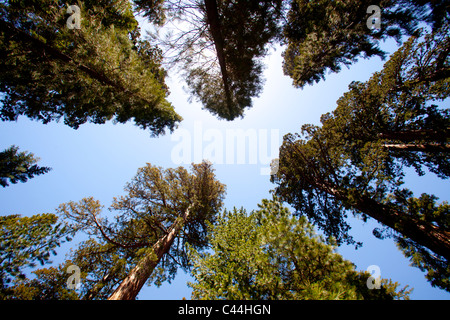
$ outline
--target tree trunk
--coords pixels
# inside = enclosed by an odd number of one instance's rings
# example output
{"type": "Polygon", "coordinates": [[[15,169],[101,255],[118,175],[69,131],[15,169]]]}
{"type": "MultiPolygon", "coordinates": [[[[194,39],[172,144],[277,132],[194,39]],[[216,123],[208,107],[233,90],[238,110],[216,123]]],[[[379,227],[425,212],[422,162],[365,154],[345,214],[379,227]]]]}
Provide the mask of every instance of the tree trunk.
{"type": "Polygon", "coordinates": [[[415,152],[449,152],[450,150],[450,144],[428,143],[424,144],[385,144],[384,147],[389,149],[392,150],[401,150],[415,152]]]}
{"type": "Polygon", "coordinates": [[[357,209],[398,232],[404,236],[426,247],[435,253],[442,256],[450,262],[450,232],[438,227],[431,223],[408,216],[406,213],[397,211],[387,205],[381,204],[372,199],[363,196],[354,207],[357,209]]]}
{"type": "Polygon", "coordinates": [[[230,112],[231,100],[231,95],[229,86],[228,73],[226,67],[226,63],[224,51],[224,43],[223,36],[221,30],[220,21],[217,6],[216,0],[206,0],[204,1],[206,9],[207,21],[214,43],[221,71],[225,94],[226,95],[227,105],[230,112]]]}
{"type": "Polygon", "coordinates": [[[128,275],[122,282],[108,299],[109,300],[134,300],[164,254],[168,253],[173,242],[183,225],[187,220],[189,216],[190,206],[181,218],[177,218],[170,228],[167,234],[162,238],[158,240],[152,248],[152,251],[139,261],[137,265],[132,269],[128,275]]]}
{"type": "MultiPolygon", "coordinates": [[[[358,199],[350,206],[367,215],[398,232],[404,236],[426,247],[435,253],[442,256],[450,262],[450,232],[445,230],[425,221],[407,215],[407,213],[396,210],[388,205],[377,202],[369,197],[360,195],[356,197],[358,199]]],[[[349,201],[346,193],[336,189],[332,186],[315,181],[315,187],[322,191],[334,196],[339,200],[344,201],[349,201]]]]}
{"type": "Polygon", "coordinates": [[[379,134],[379,137],[383,139],[399,140],[400,141],[407,142],[416,140],[435,141],[444,141],[450,138],[450,128],[445,128],[447,129],[439,130],[422,129],[416,130],[392,131],[384,132],[379,134]]]}

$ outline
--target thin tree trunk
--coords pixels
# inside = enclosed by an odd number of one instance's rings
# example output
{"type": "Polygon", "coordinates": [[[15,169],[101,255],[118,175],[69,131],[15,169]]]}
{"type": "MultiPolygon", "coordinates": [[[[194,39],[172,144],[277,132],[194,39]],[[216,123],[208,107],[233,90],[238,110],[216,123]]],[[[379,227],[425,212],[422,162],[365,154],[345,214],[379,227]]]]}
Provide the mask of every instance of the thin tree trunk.
{"type": "Polygon", "coordinates": [[[164,254],[168,253],[172,244],[183,225],[189,218],[190,206],[185,212],[181,218],[177,218],[170,228],[167,234],[153,245],[152,251],[139,261],[136,265],[108,299],[109,300],[134,300],[164,254]]]}

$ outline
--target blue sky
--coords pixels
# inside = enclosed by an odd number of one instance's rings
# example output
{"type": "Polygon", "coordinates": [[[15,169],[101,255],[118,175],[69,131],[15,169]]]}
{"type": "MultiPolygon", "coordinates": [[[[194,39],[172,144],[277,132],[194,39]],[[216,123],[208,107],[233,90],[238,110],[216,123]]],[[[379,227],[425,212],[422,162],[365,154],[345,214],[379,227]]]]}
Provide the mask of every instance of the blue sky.
{"type": "MultiPolygon", "coordinates": [[[[0,124],[0,149],[3,150],[13,144],[32,152],[41,159],[40,164],[54,168],[48,174],[2,189],[0,193],[0,215],[13,214],[30,215],[54,211],[59,204],[72,200],[77,201],[84,197],[92,196],[108,207],[113,197],[123,194],[123,187],[136,173],[138,168],[148,163],[165,167],[177,167],[172,154],[179,141],[174,141],[174,136],[169,134],[156,138],[151,138],[149,132],[142,130],[130,123],[124,125],[108,123],[103,125],[86,124],[75,130],[56,122],[45,125],[22,117],[16,122],[4,122],[0,124]]],[[[281,73],[281,49],[276,49],[266,58],[265,83],[264,90],[259,98],[254,99],[254,107],[245,112],[245,117],[231,122],[217,119],[201,108],[199,102],[187,103],[188,97],[183,89],[183,83],[177,80],[176,75],[171,73],[168,82],[171,93],[169,98],[176,110],[184,119],[179,129],[190,133],[193,140],[200,123],[203,133],[208,131],[218,133],[225,137],[227,130],[249,130],[255,133],[264,128],[268,132],[279,132],[279,144],[284,134],[299,132],[302,125],[307,123],[318,124],[321,115],[334,109],[338,98],[346,91],[351,81],[367,81],[374,71],[381,70],[384,62],[377,58],[361,60],[349,69],[344,67],[340,73],[327,75],[326,80],[301,90],[293,88],[290,79],[281,73]]],[[[356,265],[358,270],[366,270],[369,265],[379,265],[381,276],[414,288],[411,299],[450,299],[450,293],[431,287],[420,270],[409,266],[409,262],[396,247],[392,240],[378,240],[372,234],[372,230],[377,224],[372,221],[365,223],[352,219],[352,234],[356,240],[364,243],[363,247],[357,250],[350,246],[341,246],[337,251],[356,265]]],[[[227,164],[215,164],[217,178],[227,186],[225,208],[244,207],[249,211],[256,208],[261,199],[270,197],[269,190],[274,188],[268,176],[260,174],[262,164],[238,164],[237,160],[227,164]]],[[[175,280],[160,287],[143,287],[138,299],[173,299],[190,298],[190,291],[185,282],[192,280],[189,276],[180,271],[175,280]]],[[[437,194],[441,201],[449,200],[448,183],[430,174],[419,178],[413,173],[406,178],[407,186],[417,194],[424,192],[437,194]]],[[[63,259],[70,246],[64,245],[53,260],[56,264],[63,259]]],[[[396,47],[395,42],[387,42],[381,47],[392,53],[396,47]]],[[[209,142],[204,137],[200,137],[204,151],[209,142]]]]}

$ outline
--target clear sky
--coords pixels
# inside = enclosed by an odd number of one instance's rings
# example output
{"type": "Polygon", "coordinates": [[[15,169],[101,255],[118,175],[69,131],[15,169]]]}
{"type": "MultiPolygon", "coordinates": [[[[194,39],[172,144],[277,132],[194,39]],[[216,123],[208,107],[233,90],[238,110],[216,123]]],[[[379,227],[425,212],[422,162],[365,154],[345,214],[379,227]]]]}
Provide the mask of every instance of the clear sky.
{"type": "MultiPolygon", "coordinates": [[[[245,117],[231,122],[216,119],[196,102],[190,103],[181,83],[172,72],[168,81],[171,93],[169,99],[184,120],[174,134],[151,139],[149,132],[142,130],[130,123],[124,125],[108,123],[103,125],[86,124],[75,130],[56,122],[45,125],[22,117],[16,122],[0,122],[0,149],[3,150],[13,144],[40,157],[40,165],[53,167],[53,171],[23,183],[19,183],[0,190],[0,215],[21,214],[27,216],[39,213],[54,212],[57,205],[71,200],[76,201],[91,195],[109,207],[113,197],[123,194],[123,187],[136,173],[138,168],[149,163],[167,168],[180,166],[181,156],[176,154],[182,148],[190,147],[191,155],[184,154],[185,159],[195,160],[199,156],[212,155],[218,180],[227,185],[226,208],[243,207],[249,211],[256,208],[261,199],[270,197],[269,190],[274,188],[267,175],[262,175],[261,171],[268,166],[264,159],[271,154],[261,151],[260,141],[271,141],[271,135],[281,144],[283,134],[299,132],[302,125],[307,123],[318,124],[321,115],[334,109],[338,98],[346,91],[351,81],[367,81],[374,71],[381,70],[384,62],[377,58],[361,60],[349,69],[344,67],[340,73],[327,75],[326,80],[302,90],[292,88],[291,79],[281,73],[281,52],[279,48],[266,58],[265,83],[264,91],[259,98],[254,99],[254,107],[245,111],[245,117]],[[255,136],[258,142],[256,153],[248,146],[244,164],[239,164],[237,156],[232,159],[229,152],[238,152],[238,147],[227,149],[227,134],[238,133],[240,129],[255,136]],[[254,164],[250,160],[252,156],[257,159],[254,164]],[[192,142],[187,145],[188,137],[192,142]]],[[[365,223],[353,219],[351,233],[355,239],[365,244],[357,250],[349,246],[338,247],[338,252],[355,264],[358,270],[366,270],[369,265],[379,265],[381,276],[414,288],[411,299],[450,299],[450,293],[431,287],[419,269],[409,266],[409,262],[390,239],[378,240],[372,234],[372,230],[377,224],[372,221],[365,223]]],[[[190,298],[191,291],[185,282],[193,280],[181,271],[171,284],[166,283],[161,287],[143,287],[138,299],[173,299],[190,298]]],[[[428,173],[425,177],[418,177],[413,173],[406,179],[408,187],[418,195],[423,192],[435,194],[442,200],[449,200],[448,183],[428,173]]],[[[56,264],[61,262],[70,246],[64,245],[53,260],[56,264]]],[[[396,47],[395,42],[387,42],[381,47],[392,53],[396,47]]]]}

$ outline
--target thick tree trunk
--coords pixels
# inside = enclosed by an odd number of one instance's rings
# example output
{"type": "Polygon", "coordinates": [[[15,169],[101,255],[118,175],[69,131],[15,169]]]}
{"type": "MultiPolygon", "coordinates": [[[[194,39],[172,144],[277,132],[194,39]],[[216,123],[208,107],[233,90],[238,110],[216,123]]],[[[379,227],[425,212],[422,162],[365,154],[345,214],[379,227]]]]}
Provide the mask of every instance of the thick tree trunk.
{"type": "Polygon", "coordinates": [[[137,265],[132,269],[128,275],[122,282],[108,299],[109,300],[134,300],[164,254],[168,253],[173,242],[183,225],[187,220],[189,216],[190,206],[184,214],[182,218],[178,218],[169,229],[168,233],[153,246],[152,251],[139,261],[137,265]]]}
{"type": "Polygon", "coordinates": [[[224,88],[225,93],[228,107],[230,108],[231,102],[231,94],[229,86],[228,73],[226,67],[226,61],[224,51],[224,43],[223,36],[221,30],[220,21],[217,6],[216,0],[206,0],[204,1],[206,9],[207,21],[214,43],[221,71],[224,88]]]}
{"type": "MultiPolygon", "coordinates": [[[[359,211],[366,214],[374,219],[398,232],[404,236],[426,247],[435,253],[442,256],[450,261],[450,232],[442,229],[432,224],[407,215],[405,212],[400,212],[394,208],[388,205],[382,204],[366,196],[358,196],[356,202],[351,205],[359,211]]],[[[317,182],[315,184],[318,189],[331,195],[342,201],[348,201],[346,193],[325,184],[317,182]]]]}
{"type": "Polygon", "coordinates": [[[438,227],[433,224],[409,216],[403,212],[399,212],[391,208],[387,205],[381,204],[369,198],[361,198],[355,206],[355,208],[363,212],[387,226],[390,227],[404,236],[426,247],[435,253],[442,256],[450,262],[450,232],[438,227]]]}
{"type": "Polygon", "coordinates": [[[416,144],[410,143],[412,144],[385,144],[384,147],[389,149],[392,150],[401,150],[415,152],[449,152],[450,150],[450,144],[429,143],[423,144],[416,144]]]}
{"type": "Polygon", "coordinates": [[[396,131],[384,132],[379,134],[379,138],[385,139],[400,140],[398,141],[408,142],[416,140],[433,141],[444,141],[450,138],[450,128],[442,130],[434,130],[424,129],[414,130],[396,131]]]}

